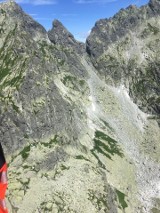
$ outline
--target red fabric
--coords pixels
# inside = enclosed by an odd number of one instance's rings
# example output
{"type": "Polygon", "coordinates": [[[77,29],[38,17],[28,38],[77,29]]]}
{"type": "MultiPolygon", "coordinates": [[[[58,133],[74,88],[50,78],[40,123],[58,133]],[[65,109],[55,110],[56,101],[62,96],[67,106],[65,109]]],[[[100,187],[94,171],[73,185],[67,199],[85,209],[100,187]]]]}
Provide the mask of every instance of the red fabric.
{"type": "Polygon", "coordinates": [[[8,213],[8,210],[6,209],[2,209],[4,208],[0,207],[0,213],[8,213]]]}
{"type": "Polygon", "coordinates": [[[5,163],[1,169],[0,167],[0,172],[7,171],[7,164],[5,163]]]}
{"type": "MultiPolygon", "coordinates": [[[[4,200],[5,199],[5,195],[7,187],[7,183],[1,183],[0,181],[0,200],[4,200]]],[[[0,173],[5,172],[7,172],[7,165],[6,162],[0,170],[0,173]]],[[[8,213],[8,210],[7,209],[3,209],[0,205],[0,213],[8,213]]]]}
{"type": "Polygon", "coordinates": [[[0,200],[1,200],[5,199],[5,195],[7,187],[7,183],[5,184],[0,183],[0,200]]]}
{"type": "MultiPolygon", "coordinates": [[[[5,195],[7,187],[7,183],[1,183],[0,181],[0,198],[2,201],[5,197],[5,195]]],[[[7,170],[7,165],[6,162],[0,170],[0,173],[8,171],[7,170]]]]}

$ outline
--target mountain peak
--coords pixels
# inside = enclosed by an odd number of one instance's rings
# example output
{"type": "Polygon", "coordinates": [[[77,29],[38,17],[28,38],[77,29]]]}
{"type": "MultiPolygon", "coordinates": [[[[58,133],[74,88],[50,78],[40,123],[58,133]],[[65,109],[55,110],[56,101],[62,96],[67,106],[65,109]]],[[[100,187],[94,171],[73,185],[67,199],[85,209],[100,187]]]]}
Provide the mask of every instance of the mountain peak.
{"type": "Polygon", "coordinates": [[[15,25],[19,26],[19,30],[21,27],[21,31],[25,31],[31,35],[36,38],[37,37],[42,38],[46,38],[47,34],[46,35],[46,31],[43,26],[42,26],[31,17],[23,11],[23,10],[15,1],[11,0],[4,2],[0,4],[1,13],[2,11],[6,14],[5,18],[5,22],[13,26],[15,25]]]}
{"type": "Polygon", "coordinates": [[[56,19],[54,20],[52,25],[53,25],[52,29],[48,31],[48,36],[51,42],[55,44],[58,44],[63,46],[73,48],[71,49],[76,49],[76,52],[78,49],[78,52],[82,52],[82,48],[84,51],[84,45],[81,43],[77,41],[76,40],[73,35],[69,32],[59,20],[56,19]]]}
{"type": "Polygon", "coordinates": [[[48,33],[49,37],[51,41],[51,42],[55,43],[59,43],[61,39],[63,40],[67,38],[68,41],[69,37],[72,41],[73,43],[74,37],[64,26],[59,20],[55,19],[52,24],[53,27],[52,28],[48,33]]]}
{"type": "Polygon", "coordinates": [[[22,10],[19,4],[18,5],[15,1],[11,0],[7,0],[9,1],[2,2],[0,3],[0,7],[4,8],[5,9],[14,10],[18,10],[22,11],[22,10]]]}
{"type": "Polygon", "coordinates": [[[54,28],[59,27],[61,27],[65,29],[66,30],[67,30],[61,22],[57,19],[56,18],[53,22],[53,24],[52,24],[54,28]]]}
{"type": "Polygon", "coordinates": [[[2,3],[0,3],[0,8],[4,10],[6,12],[7,16],[12,18],[15,19],[25,17],[26,19],[27,15],[29,17],[22,9],[21,6],[14,1],[12,0],[8,0],[10,1],[6,1],[2,3]]]}
{"type": "Polygon", "coordinates": [[[133,4],[132,4],[128,6],[127,9],[132,10],[138,9],[137,8],[137,6],[133,4]]]}

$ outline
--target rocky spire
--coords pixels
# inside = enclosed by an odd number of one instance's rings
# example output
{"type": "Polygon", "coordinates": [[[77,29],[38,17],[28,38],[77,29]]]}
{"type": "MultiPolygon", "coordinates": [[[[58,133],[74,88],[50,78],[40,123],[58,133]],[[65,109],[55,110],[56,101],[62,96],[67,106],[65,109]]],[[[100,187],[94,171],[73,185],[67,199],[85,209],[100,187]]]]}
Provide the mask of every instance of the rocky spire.
{"type": "Polygon", "coordinates": [[[84,49],[84,45],[81,43],[75,40],[74,36],[67,30],[59,20],[54,20],[53,22],[53,26],[51,30],[48,32],[48,36],[50,40],[52,43],[57,44],[74,49],[80,53],[83,52],[84,49]]]}
{"type": "Polygon", "coordinates": [[[9,0],[9,1],[4,2],[0,4],[0,9],[2,9],[5,14],[5,18],[6,22],[13,22],[13,26],[14,24],[20,27],[18,28],[21,28],[21,31],[25,30],[26,31],[32,36],[33,34],[33,37],[37,37],[37,35],[42,38],[47,37],[47,34],[45,28],[37,22],[30,16],[24,12],[20,6],[14,1],[13,0],[9,0]]]}
{"type": "Polygon", "coordinates": [[[12,0],[10,0],[0,3],[0,7],[5,10],[10,14],[16,14],[14,13],[20,14],[18,13],[23,13],[22,9],[16,2],[12,0]]]}
{"type": "Polygon", "coordinates": [[[48,33],[49,37],[51,41],[51,42],[60,44],[64,44],[69,43],[71,45],[72,45],[76,42],[73,36],[63,25],[59,20],[54,20],[53,23],[53,27],[48,33]]]}

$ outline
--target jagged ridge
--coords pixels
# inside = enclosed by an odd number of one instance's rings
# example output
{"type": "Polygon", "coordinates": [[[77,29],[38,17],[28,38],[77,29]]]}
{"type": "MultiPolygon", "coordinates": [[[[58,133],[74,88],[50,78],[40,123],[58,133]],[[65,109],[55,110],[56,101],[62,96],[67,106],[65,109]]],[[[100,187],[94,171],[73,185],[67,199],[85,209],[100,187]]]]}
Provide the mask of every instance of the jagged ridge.
{"type": "Polygon", "coordinates": [[[159,20],[160,8],[160,2],[157,0],[151,0],[148,5],[138,8],[135,6],[130,6],[125,10],[123,9],[112,18],[100,20],[96,24],[87,40],[86,47],[87,51],[91,58],[94,65],[102,77],[106,79],[106,82],[112,85],[118,85],[123,84],[128,88],[130,95],[133,99],[143,111],[153,114],[159,121],[160,107],[159,109],[160,92],[159,88],[160,82],[160,68],[159,48],[160,42],[159,38],[160,34],[160,24],[159,20]]]}
{"type": "MultiPolygon", "coordinates": [[[[130,59],[134,59],[129,49],[133,46],[134,39],[130,36],[131,32],[126,28],[116,37],[113,26],[107,27],[111,23],[117,27],[116,33],[118,34],[119,19],[122,20],[122,25],[127,22],[130,13],[133,18],[133,24],[131,19],[131,26],[135,25],[138,36],[146,26],[134,20],[135,12],[141,10],[133,6],[122,11],[109,21],[101,20],[92,31],[87,43],[90,56],[87,55],[82,44],[77,41],[57,19],[53,23],[53,29],[47,33],[44,28],[23,12],[21,8],[13,2],[0,5],[1,18],[0,49],[0,72],[1,76],[0,87],[1,114],[0,119],[0,138],[7,155],[7,160],[9,164],[9,178],[8,203],[10,212],[25,213],[40,211],[47,213],[54,212],[104,213],[108,212],[145,213],[158,211],[159,207],[158,193],[159,175],[159,154],[160,150],[159,141],[159,128],[155,120],[148,120],[148,115],[144,114],[131,100],[126,87],[130,89],[133,97],[145,103],[141,94],[138,96],[134,91],[137,87],[133,87],[137,77],[148,81],[137,68],[141,63],[130,59]],[[94,46],[92,35],[98,43],[97,50],[103,44],[106,49],[96,55],[90,47],[94,46]],[[110,36],[104,32],[102,41],[96,34],[97,25],[99,29],[98,36],[101,36],[101,31],[103,27],[111,28],[110,36]],[[124,56],[128,49],[130,55],[125,63],[124,56]],[[104,74],[108,69],[108,65],[111,69],[103,79],[104,74]],[[120,68],[122,76],[118,77],[120,68]],[[127,41],[125,35],[129,37],[127,41]],[[108,85],[112,81],[112,86],[108,85]],[[103,57],[106,53],[107,57],[103,57]]],[[[148,6],[141,8],[143,13],[149,7],[153,18],[140,39],[146,42],[151,36],[157,43],[159,32],[153,26],[160,19],[157,15],[159,8],[153,5],[159,5],[159,1],[151,1],[148,6]]],[[[145,46],[142,41],[141,46],[145,46]]],[[[154,74],[153,81],[156,77],[154,74]]]]}

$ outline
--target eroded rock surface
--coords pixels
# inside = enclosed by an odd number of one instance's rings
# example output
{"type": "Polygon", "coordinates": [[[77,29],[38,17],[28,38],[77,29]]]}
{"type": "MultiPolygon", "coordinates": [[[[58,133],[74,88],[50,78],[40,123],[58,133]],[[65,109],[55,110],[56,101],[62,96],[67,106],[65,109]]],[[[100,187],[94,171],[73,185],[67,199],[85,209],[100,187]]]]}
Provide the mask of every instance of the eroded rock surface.
{"type": "Polygon", "coordinates": [[[136,103],[144,112],[151,113],[159,122],[160,106],[159,97],[160,91],[159,87],[160,83],[160,59],[159,55],[160,37],[160,1],[154,0],[149,2],[149,4],[140,8],[133,5],[124,10],[124,8],[112,18],[99,20],[95,25],[91,32],[91,33],[87,40],[86,47],[87,51],[91,57],[93,63],[99,73],[109,85],[119,85],[124,84],[126,88],[128,88],[130,95],[136,103]]]}
{"type": "Polygon", "coordinates": [[[48,32],[39,24],[26,14],[22,10],[17,4],[11,1],[0,5],[0,116],[0,139],[6,153],[9,166],[8,174],[9,180],[9,186],[7,194],[7,201],[10,213],[46,213],[51,212],[56,213],[60,212],[73,213],[154,213],[160,210],[159,202],[160,194],[159,189],[160,179],[159,175],[160,165],[160,134],[158,122],[159,110],[159,37],[160,21],[159,14],[160,6],[158,0],[153,0],[147,5],[140,8],[133,6],[121,11],[109,20],[99,20],[87,40],[87,52],[85,52],[84,44],[77,42],[74,38],[58,20],[53,21],[53,28],[48,32]]]}

